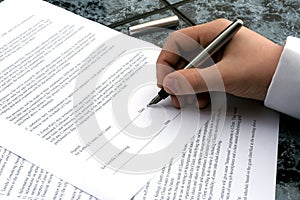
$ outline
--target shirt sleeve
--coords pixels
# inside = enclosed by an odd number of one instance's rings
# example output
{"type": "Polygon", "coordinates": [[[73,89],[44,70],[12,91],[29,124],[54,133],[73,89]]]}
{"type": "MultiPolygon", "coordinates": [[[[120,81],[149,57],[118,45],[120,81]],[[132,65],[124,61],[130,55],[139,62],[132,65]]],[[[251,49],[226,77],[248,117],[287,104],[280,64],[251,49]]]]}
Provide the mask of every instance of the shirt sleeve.
{"type": "Polygon", "coordinates": [[[293,37],[289,36],[287,39],[282,53],[277,67],[270,85],[264,102],[265,106],[299,119],[300,119],[300,38],[293,37]]]}

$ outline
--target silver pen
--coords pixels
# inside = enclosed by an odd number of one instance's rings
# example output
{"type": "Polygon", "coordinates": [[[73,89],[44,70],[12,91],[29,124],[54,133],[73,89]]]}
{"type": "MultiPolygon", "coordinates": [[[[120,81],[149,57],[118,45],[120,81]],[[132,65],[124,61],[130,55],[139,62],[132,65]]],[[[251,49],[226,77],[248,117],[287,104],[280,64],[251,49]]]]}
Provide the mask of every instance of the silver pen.
{"type": "MultiPolygon", "coordinates": [[[[238,31],[243,25],[243,21],[239,19],[238,19],[233,22],[224,30],[217,36],[213,39],[211,43],[204,49],[188,64],[183,68],[186,69],[190,69],[188,68],[198,67],[202,64],[211,56],[216,52],[230,40],[238,31]]],[[[162,88],[158,93],[158,95],[152,99],[148,105],[149,106],[155,104],[168,97],[170,95],[162,88]]]]}

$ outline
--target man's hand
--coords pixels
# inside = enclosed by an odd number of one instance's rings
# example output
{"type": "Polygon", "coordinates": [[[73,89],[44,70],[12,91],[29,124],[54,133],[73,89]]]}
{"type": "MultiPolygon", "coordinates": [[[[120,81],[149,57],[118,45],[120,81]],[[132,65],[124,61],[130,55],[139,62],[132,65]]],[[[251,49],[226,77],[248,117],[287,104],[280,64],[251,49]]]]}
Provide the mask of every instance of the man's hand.
{"type": "Polygon", "coordinates": [[[234,37],[230,40],[228,44],[213,56],[215,64],[202,69],[196,68],[184,70],[180,70],[185,66],[190,58],[196,56],[194,52],[197,48],[192,42],[188,42],[183,37],[188,37],[200,46],[205,47],[223,30],[232,22],[225,19],[217,19],[217,20],[204,24],[183,29],[175,32],[170,35],[157,61],[157,79],[159,87],[163,86],[167,92],[171,94],[173,105],[178,108],[189,102],[189,94],[197,94],[198,101],[197,104],[200,108],[205,107],[209,102],[209,91],[219,91],[220,87],[208,87],[205,80],[210,80],[213,84],[215,72],[217,69],[223,81],[226,92],[241,97],[260,100],[264,100],[271,81],[280,57],[283,47],[274,43],[266,38],[243,26],[234,37]]]}

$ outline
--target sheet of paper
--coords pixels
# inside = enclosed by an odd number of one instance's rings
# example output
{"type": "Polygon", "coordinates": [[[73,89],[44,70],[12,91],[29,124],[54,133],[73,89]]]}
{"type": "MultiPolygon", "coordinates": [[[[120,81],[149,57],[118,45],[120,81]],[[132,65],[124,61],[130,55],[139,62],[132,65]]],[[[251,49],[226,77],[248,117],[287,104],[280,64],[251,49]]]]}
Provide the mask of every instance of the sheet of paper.
{"type": "Polygon", "coordinates": [[[218,117],[212,119],[205,124],[191,142],[187,144],[178,161],[172,162],[161,170],[160,174],[156,176],[135,196],[134,200],[147,199],[151,200],[164,199],[219,199],[230,199],[241,200],[254,199],[258,200],[275,199],[276,172],[279,119],[278,115],[273,111],[266,109],[262,104],[255,101],[240,99],[229,96],[228,103],[226,121],[221,134],[217,138],[215,126],[218,122],[218,117]],[[213,148],[207,148],[211,142],[215,144],[213,148]]]}
{"type": "Polygon", "coordinates": [[[73,185],[100,199],[129,199],[159,170],[172,158],[178,156],[185,144],[210,116],[209,112],[201,114],[194,109],[177,110],[172,107],[168,101],[152,108],[145,107],[149,101],[157,92],[155,73],[155,62],[160,49],[148,43],[127,36],[59,8],[40,0],[6,0],[0,4],[0,106],[0,122],[1,126],[0,145],[73,185]]]}
{"type": "Polygon", "coordinates": [[[50,199],[54,200],[65,199],[74,200],[78,199],[83,200],[96,200],[96,198],[84,192],[70,184],[57,177],[43,169],[16,155],[12,152],[4,148],[0,147],[0,199],[50,199]]]}

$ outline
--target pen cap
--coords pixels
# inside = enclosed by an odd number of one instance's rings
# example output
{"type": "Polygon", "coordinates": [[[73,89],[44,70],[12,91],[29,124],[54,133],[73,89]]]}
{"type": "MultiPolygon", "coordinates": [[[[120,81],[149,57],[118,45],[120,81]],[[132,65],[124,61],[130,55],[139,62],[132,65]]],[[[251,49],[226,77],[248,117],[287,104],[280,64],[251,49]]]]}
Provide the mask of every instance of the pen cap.
{"type": "Polygon", "coordinates": [[[133,35],[141,33],[147,31],[152,31],[158,28],[164,28],[176,26],[179,24],[179,20],[178,16],[174,15],[172,16],[171,16],[155,20],[144,23],[137,25],[129,27],[129,35],[133,35]]]}

